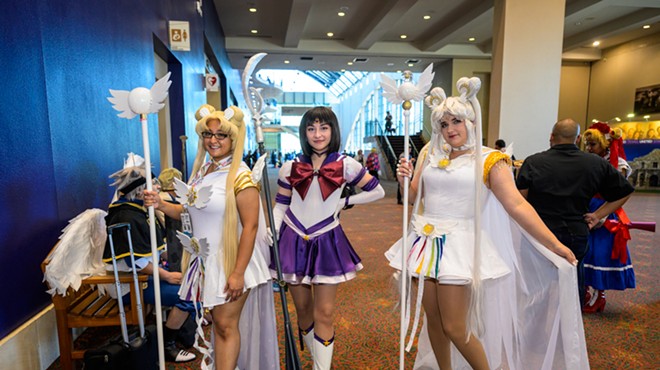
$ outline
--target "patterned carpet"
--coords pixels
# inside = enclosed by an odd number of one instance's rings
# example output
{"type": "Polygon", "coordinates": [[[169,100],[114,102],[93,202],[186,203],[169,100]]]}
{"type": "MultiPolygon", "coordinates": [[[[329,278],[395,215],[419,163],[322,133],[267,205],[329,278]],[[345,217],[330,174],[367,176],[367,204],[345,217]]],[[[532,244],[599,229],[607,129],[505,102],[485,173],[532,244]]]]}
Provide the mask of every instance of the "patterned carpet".
{"type": "MultiPolygon", "coordinates": [[[[355,249],[362,258],[364,267],[356,279],[340,286],[336,316],[336,341],[333,369],[397,369],[399,361],[399,311],[396,306],[396,288],[391,278],[393,270],[388,266],[383,254],[400,236],[402,213],[402,206],[396,204],[396,188],[393,182],[384,181],[383,185],[387,194],[385,198],[369,205],[357,206],[341,214],[342,224],[355,249]]],[[[592,369],[660,369],[660,290],[657,285],[660,274],[655,264],[659,259],[660,234],[633,230],[630,247],[637,278],[637,290],[607,292],[607,305],[603,313],[585,316],[584,321],[590,362],[592,369]]],[[[660,195],[639,193],[634,195],[625,207],[630,218],[636,221],[654,221],[660,219],[660,195]]],[[[108,334],[95,329],[85,332],[79,340],[85,342],[96,342],[108,334]]],[[[168,364],[166,369],[199,369],[198,361],[180,365],[168,364]]],[[[311,369],[308,352],[301,352],[301,358],[304,369],[311,369]]],[[[415,347],[406,357],[406,368],[411,370],[414,357],[415,347]]],[[[281,330],[282,317],[279,295],[276,295],[276,309],[281,330]]],[[[288,302],[294,331],[297,327],[293,305],[289,298],[288,302]]],[[[60,369],[57,360],[49,369],[60,369]]],[[[272,172],[271,180],[276,179],[276,172],[272,172]]],[[[283,343],[280,349],[283,357],[283,343]]]]}

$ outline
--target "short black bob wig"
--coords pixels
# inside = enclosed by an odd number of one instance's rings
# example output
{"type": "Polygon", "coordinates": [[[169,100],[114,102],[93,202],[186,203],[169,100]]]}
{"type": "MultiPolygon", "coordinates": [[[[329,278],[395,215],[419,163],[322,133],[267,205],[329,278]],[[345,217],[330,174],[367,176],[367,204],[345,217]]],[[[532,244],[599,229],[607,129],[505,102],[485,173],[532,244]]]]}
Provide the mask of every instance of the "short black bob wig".
{"type": "Polygon", "coordinates": [[[338,152],[341,144],[341,138],[338,120],[334,112],[330,108],[322,106],[318,106],[308,110],[302,117],[299,129],[299,137],[303,154],[309,157],[313,152],[312,146],[308,143],[306,133],[307,127],[311,125],[318,120],[321,123],[328,123],[331,127],[331,138],[327,153],[338,152]]]}

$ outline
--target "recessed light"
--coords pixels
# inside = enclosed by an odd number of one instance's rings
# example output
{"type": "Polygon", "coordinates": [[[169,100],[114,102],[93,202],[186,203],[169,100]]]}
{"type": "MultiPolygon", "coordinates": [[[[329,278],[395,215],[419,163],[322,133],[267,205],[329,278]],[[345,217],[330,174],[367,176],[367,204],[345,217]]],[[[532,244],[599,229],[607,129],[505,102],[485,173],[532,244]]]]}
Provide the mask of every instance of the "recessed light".
{"type": "Polygon", "coordinates": [[[643,25],[643,29],[648,29],[652,26],[649,24],[645,24],[647,25],[643,25]]]}
{"type": "Polygon", "coordinates": [[[284,60],[284,64],[288,64],[291,62],[288,60],[284,60]]]}
{"type": "Polygon", "coordinates": [[[345,12],[341,11],[336,14],[340,17],[344,17],[346,14],[345,12]]]}
{"type": "Polygon", "coordinates": [[[254,13],[258,12],[257,11],[257,8],[251,7],[250,9],[249,7],[249,12],[254,13]]]}
{"type": "Polygon", "coordinates": [[[595,47],[596,47],[600,45],[600,41],[595,41],[591,44],[595,47]]]}
{"type": "Polygon", "coordinates": [[[424,20],[428,20],[432,17],[429,15],[424,15],[423,18],[424,20]]]}
{"type": "Polygon", "coordinates": [[[476,40],[476,38],[472,37],[468,38],[468,41],[471,42],[475,42],[476,40]]]}
{"type": "Polygon", "coordinates": [[[394,66],[394,63],[387,63],[387,66],[394,66]]]}
{"type": "Polygon", "coordinates": [[[629,113],[628,115],[627,113],[627,118],[632,118],[636,115],[633,113],[629,113]]]}
{"type": "Polygon", "coordinates": [[[347,71],[344,69],[339,70],[342,72],[343,72],[347,71]]]}
{"type": "Polygon", "coordinates": [[[411,63],[408,64],[409,67],[413,67],[415,65],[411,63]]]}
{"type": "Polygon", "coordinates": [[[408,36],[404,34],[403,34],[401,35],[400,36],[401,39],[406,39],[408,36]]]}
{"type": "Polygon", "coordinates": [[[332,32],[328,32],[327,35],[329,37],[333,37],[334,35],[334,33],[332,32]]]}
{"type": "Polygon", "coordinates": [[[396,73],[401,73],[401,70],[397,70],[396,73]]]}
{"type": "Polygon", "coordinates": [[[250,32],[253,34],[257,34],[259,32],[255,29],[252,29],[250,32]]]}
{"type": "Polygon", "coordinates": [[[354,62],[348,62],[347,65],[349,65],[349,66],[354,64],[352,63],[354,62]]]}

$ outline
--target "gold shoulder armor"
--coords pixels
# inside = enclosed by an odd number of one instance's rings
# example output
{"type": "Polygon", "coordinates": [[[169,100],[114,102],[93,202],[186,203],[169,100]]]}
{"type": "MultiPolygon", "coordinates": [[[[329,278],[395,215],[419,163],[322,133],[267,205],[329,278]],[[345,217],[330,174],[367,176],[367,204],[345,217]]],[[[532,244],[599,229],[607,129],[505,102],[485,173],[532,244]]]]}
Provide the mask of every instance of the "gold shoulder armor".
{"type": "Polygon", "coordinates": [[[483,182],[488,185],[488,180],[490,172],[494,165],[500,161],[504,161],[510,167],[512,164],[511,158],[506,154],[499,151],[494,151],[489,153],[484,161],[483,182]]]}

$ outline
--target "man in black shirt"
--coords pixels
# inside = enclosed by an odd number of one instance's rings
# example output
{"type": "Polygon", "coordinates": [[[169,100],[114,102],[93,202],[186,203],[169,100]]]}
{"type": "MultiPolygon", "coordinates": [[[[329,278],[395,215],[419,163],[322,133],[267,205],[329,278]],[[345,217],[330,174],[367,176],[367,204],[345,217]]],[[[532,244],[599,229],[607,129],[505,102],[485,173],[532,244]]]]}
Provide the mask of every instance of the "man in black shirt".
{"type": "Polygon", "coordinates": [[[580,151],[576,144],[579,133],[579,125],[573,119],[563,119],[554,125],[550,139],[551,149],[532,155],[525,160],[516,179],[516,184],[521,193],[535,209],[546,225],[562,243],[572,250],[578,260],[578,285],[581,303],[584,303],[583,265],[582,261],[588,248],[587,239],[590,229],[597,225],[601,219],[622,206],[629,198],[635,189],[617,170],[601,157],[580,151]],[[589,201],[595,194],[600,194],[607,202],[592,214],[588,212],[589,201]]]}

